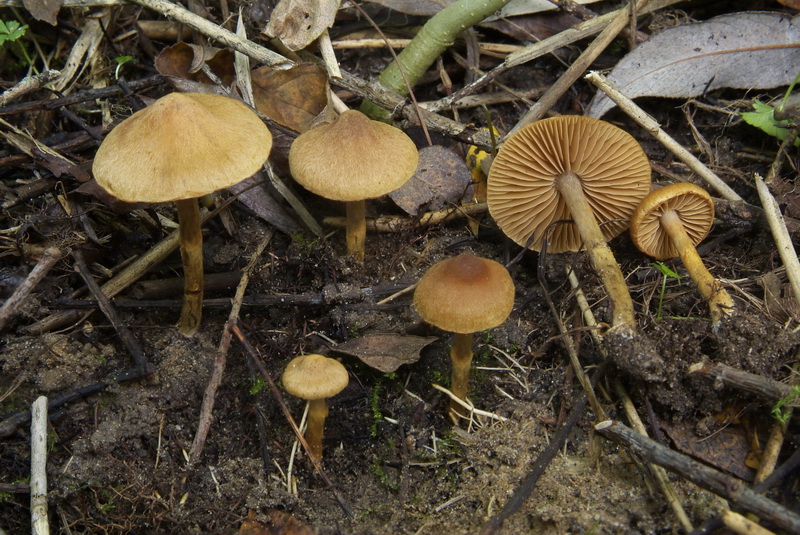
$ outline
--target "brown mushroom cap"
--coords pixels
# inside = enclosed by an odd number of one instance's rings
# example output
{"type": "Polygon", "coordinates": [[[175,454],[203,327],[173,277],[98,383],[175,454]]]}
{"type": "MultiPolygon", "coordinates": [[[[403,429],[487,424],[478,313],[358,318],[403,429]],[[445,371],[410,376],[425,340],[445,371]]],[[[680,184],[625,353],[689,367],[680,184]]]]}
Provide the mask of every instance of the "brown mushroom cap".
{"type": "Polygon", "coordinates": [[[676,183],[655,190],[645,197],[634,213],[631,222],[630,233],[632,241],[641,252],[660,260],[669,259],[680,255],[667,234],[661,226],[660,219],[665,212],[672,210],[677,214],[683,224],[685,231],[695,246],[709,234],[714,218],[714,203],[708,192],[701,187],[691,183],[676,183]]]}
{"type": "MultiPolygon", "coordinates": [[[[649,191],[651,170],[647,156],[634,138],[624,131],[607,122],[583,116],[562,116],[541,120],[524,127],[509,138],[501,148],[490,169],[487,196],[490,213],[505,234],[524,247],[533,235],[532,249],[540,251],[548,227],[559,220],[570,220],[571,216],[555,185],[556,179],[566,172],[574,172],[582,182],[584,192],[607,241],[624,231],[636,206],[649,191]]],[[[558,224],[552,230],[548,252],[577,251],[583,243],[575,224],[558,224]]]]}
{"type": "Polygon", "coordinates": [[[458,256],[441,261],[433,265],[419,281],[414,294],[414,305],[423,320],[446,331],[464,334],[472,333],[495,327],[505,321],[513,308],[515,289],[511,276],[503,265],[492,260],[474,256],[468,253],[463,253],[458,256]]]}
{"type": "Polygon", "coordinates": [[[336,360],[317,354],[310,354],[296,357],[287,365],[282,377],[283,386],[289,394],[308,400],[317,400],[331,397],[339,393],[348,385],[349,379],[348,374],[344,366],[336,360]]]}
{"type": "Polygon", "coordinates": [[[289,154],[289,161],[291,172],[296,181],[311,192],[326,198],[339,201],[360,201],[385,195],[399,188],[414,174],[418,161],[418,152],[412,140],[400,130],[388,124],[372,120],[358,110],[348,110],[341,114],[334,122],[316,127],[300,135],[292,144],[289,154]]]}
{"type": "Polygon", "coordinates": [[[170,93],[146,108],[135,113],[121,123],[108,134],[97,151],[93,166],[93,173],[97,183],[114,196],[124,201],[157,203],[197,197],[231,186],[255,174],[267,159],[272,145],[272,136],[257,114],[240,101],[218,95],[186,93],[170,93]]]}

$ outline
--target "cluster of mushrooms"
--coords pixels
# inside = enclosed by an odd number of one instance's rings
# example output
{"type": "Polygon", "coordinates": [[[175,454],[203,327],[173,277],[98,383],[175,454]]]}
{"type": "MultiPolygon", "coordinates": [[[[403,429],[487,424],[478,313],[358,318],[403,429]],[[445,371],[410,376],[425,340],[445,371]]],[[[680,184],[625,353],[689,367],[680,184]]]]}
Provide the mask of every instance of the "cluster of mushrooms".
{"type": "MultiPolygon", "coordinates": [[[[633,303],[622,272],[606,242],[629,227],[633,241],[641,251],[660,260],[679,256],[709,306],[714,326],[733,310],[733,300],[705,268],[694,246],[708,234],[713,220],[713,200],[700,186],[679,183],[650,192],[650,164],[634,137],[606,122],[579,116],[564,116],[538,121],[518,131],[502,146],[489,171],[487,197],[490,212],[502,231],[522,247],[555,253],[585,248],[608,293],[612,309],[612,328],[631,334],[637,331],[633,303]]],[[[123,121],[106,136],[94,160],[93,171],[97,184],[122,201],[151,203],[176,201],[185,278],[184,301],[178,327],[181,333],[190,337],[200,327],[203,295],[202,233],[198,198],[240,182],[259,171],[269,156],[273,137],[257,114],[242,102],[224,96],[173,92],[123,121]]],[[[346,111],[334,121],[300,134],[289,151],[290,170],[296,181],[315,194],[347,203],[346,252],[363,262],[366,230],[364,200],[381,196],[401,187],[414,173],[418,162],[416,145],[399,129],[370,119],[358,111],[346,111]]],[[[506,267],[494,261],[465,253],[435,263],[419,281],[412,301],[422,320],[455,335],[451,354],[451,393],[466,401],[474,333],[496,327],[505,321],[514,305],[515,287],[506,267]]],[[[312,457],[322,459],[323,424],[328,412],[326,401],[348,385],[348,373],[339,361],[315,353],[292,359],[282,377],[286,391],[308,401],[306,440],[312,457]]],[[[462,415],[461,404],[453,401],[449,410],[454,421],[462,415]]]]}

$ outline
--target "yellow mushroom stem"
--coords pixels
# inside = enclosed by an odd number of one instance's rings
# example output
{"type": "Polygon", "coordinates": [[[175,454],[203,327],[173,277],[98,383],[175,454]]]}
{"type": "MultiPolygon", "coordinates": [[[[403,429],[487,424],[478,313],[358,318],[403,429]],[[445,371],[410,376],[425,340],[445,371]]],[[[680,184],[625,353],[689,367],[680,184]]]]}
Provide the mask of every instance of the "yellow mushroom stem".
{"type": "Polygon", "coordinates": [[[202,234],[199,207],[197,198],[191,198],[176,201],[179,223],[180,251],[183,263],[185,281],[184,286],[184,296],[180,319],[178,325],[179,332],[186,336],[193,336],[197,331],[201,322],[204,280],[202,246],[202,234]]]}
{"type": "Polygon", "coordinates": [[[686,269],[702,296],[708,303],[712,325],[718,325],[723,315],[728,315],[733,311],[734,303],[727,291],[722,287],[720,282],[707,270],[692,241],[688,235],[678,214],[673,210],[667,210],[660,218],[661,225],[668,234],[686,269]]]}
{"type": "Polygon", "coordinates": [[[322,459],[323,448],[322,443],[324,423],[329,411],[328,410],[326,399],[308,400],[309,407],[307,418],[306,429],[304,437],[309,446],[311,456],[318,460],[322,459]]]}
{"type": "Polygon", "coordinates": [[[355,255],[358,262],[364,262],[365,256],[366,225],[365,208],[365,200],[359,201],[350,201],[346,202],[346,249],[348,255],[355,255]]]}
{"type": "Polygon", "coordinates": [[[587,250],[594,268],[600,277],[608,293],[612,308],[612,327],[625,327],[634,331],[636,325],[632,300],[622,272],[612,252],[609,247],[591,208],[583,192],[580,179],[573,172],[566,172],[556,180],[556,187],[561,194],[569,210],[571,217],[579,231],[584,246],[587,250]]]}
{"type": "MultiPolygon", "coordinates": [[[[464,334],[460,333],[456,333],[454,339],[454,345],[450,352],[451,362],[451,392],[460,399],[465,400],[468,392],[469,376],[473,354],[472,350],[473,340],[473,333],[464,334]]],[[[463,408],[456,402],[451,400],[450,407],[450,411],[453,413],[463,412],[463,408]]]]}

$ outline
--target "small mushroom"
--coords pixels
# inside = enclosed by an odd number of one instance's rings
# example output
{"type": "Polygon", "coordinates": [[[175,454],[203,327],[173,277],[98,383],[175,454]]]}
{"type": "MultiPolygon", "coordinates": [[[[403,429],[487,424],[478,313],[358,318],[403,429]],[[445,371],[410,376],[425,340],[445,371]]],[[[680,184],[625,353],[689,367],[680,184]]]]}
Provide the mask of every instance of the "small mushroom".
{"type": "Polygon", "coordinates": [[[676,183],[655,190],[645,197],[634,213],[631,221],[630,234],[633,242],[640,251],[659,260],[680,257],[687,271],[703,297],[708,303],[713,328],[717,328],[722,318],[734,311],[734,301],[718,280],[708,271],[696,250],[695,246],[705,238],[711,229],[714,217],[714,207],[712,197],[702,187],[689,183],[676,183]]]}
{"type": "MultiPolygon", "coordinates": [[[[473,333],[496,327],[507,319],[513,307],[515,292],[514,284],[506,268],[498,262],[465,253],[443,260],[430,267],[420,280],[415,290],[413,301],[416,309],[423,320],[443,330],[455,333],[454,345],[450,353],[452,363],[451,380],[451,391],[457,397],[465,401],[467,395],[469,374],[472,357],[473,333]]],[[[458,412],[459,405],[454,401],[450,405],[450,412],[458,412]]]]}
{"type": "Polygon", "coordinates": [[[418,153],[415,144],[404,132],[390,125],[370,119],[359,111],[349,110],[341,114],[334,122],[316,127],[300,135],[292,144],[289,154],[289,163],[291,172],[296,181],[311,192],[326,198],[346,202],[346,234],[347,254],[354,254],[359,262],[363,262],[366,231],[365,200],[385,195],[399,188],[414,174],[418,161],[418,153]]]}
{"type": "Polygon", "coordinates": [[[334,396],[340,392],[348,385],[349,379],[348,374],[344,366],[336,360],[317,354],[311,354],[295,357],[287,366],[282,377],[283,386],[289,394],[307,400],[309,405],[305,437],[310,449],[310,454],[317,460],[321,460],[323,449],[322,443],[324,423],[328,413],[328,409],[326,399],[334,396]]]}
{"type": "Polygon", "coordinates": [[[623,274],[606,242],[627,228],[632,213],[641,199],[648,193],[651,181],[649,160],[633,137],[610,123],[582,116],[561,116],[538,121],[519,130],[506,141],[492,165],[488,177],[488,203],[490,213],[504,233],[521,246],[541,251],[547,238],[547,252],[554,253],[578,250],[585,247],[608,292],[612,306],[613,326],[624,326],[632,332],[635,327],[633,304],[623,274]]]}
{"type": "Polygon", "coordinates": [[[184,301],[178,326],[181,333],[189,337],[196,332],[201,322],[203,291],[202,237],[198,202],[197,198],[233,185],[255,174],[267,159],[272,145],[272,136],[257,114],[240,101],[212,94],[172,93],[125,119],[106,136],[96,154],[93,164],[93,174],[98,184],[115,197],[124,201],[154,203],[175,201],[179,219],[180,245],[185,277],[184,301]]]}

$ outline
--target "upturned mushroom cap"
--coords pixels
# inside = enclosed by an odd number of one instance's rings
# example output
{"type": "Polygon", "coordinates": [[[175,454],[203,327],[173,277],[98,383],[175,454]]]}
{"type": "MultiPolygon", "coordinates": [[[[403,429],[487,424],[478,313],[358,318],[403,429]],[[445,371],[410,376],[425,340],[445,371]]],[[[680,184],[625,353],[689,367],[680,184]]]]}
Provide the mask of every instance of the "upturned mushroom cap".
{"type": "MultiPolygon", "coordinates": [[[[607,240],[616,236],[626,229],[634,209],[649,190],[651,179],[650,165],[646,155],[635,139],[626,132],[607,122],[583,116],[562,116],[541,120],[524,127],[509,138],[501,148],[490,169],[487,195],[490,213],[504,233],[521,246],[526,246],[533,235],[531,248],[540,252],[547,227],[558,221],[572,218],[554,183],[565,172],[572,172],[581,180],[584,193],[607,240]]],[[[547,251],[554,253],[578,250],[582,244],[580,234],[573,224],[559,224],[554,227],[547,251]]]]}
{"type": "Polygon", "coordinates": [[[296,357],[287,365],[282,377],[283,386],[289,394],[308,400],[317,400],[331,397],[339,393],[348,385],[349,379],[348,374],[344,366],[336,360],[317,354],[310,354],[296,357]]]}
{"type": "Polygon", "coordinates": [[[464,334],[472,333],[495,327],[507,319],[513,307],[515,292],[514,284],[506,268],[500,263],[466,253],[441,261],[433,265],[419,281],[414,294],[414,305],[423,320],[446,331],[464,334]]]}
{"type": "Polygon", "coordinates": [[[632,241],[641,252],[660,260],[669,259],[680,255],[660,223],[661,216],[667,211],[672,210],[678,215],[688,236],[695,246],[709,234],[714,218],[714,203],[708,192],[701,187],[691,183],[676,183],[655,190],[645,197],[634,213],[631,222],[630,233],[632,241]]]}
{"type": "Polygon", "coordinates": [[[267,159],[272,145],[272,136],[257,114],[240,101],[218,95],[186,93],[170,93],[146,108],[135,113],[121,123],[108,134],[97,151],[93,165],[93,174],[98,184],[117,198],[125,201],[157,203],[197,197],[231,186],[255,174],[267,159]]]}
{"type": "Polygon", "coordinates": [[[404,132],[390,125],[370,119],[359,111],[349,110],[341,114],[334,122],[316,127],[300,135],[292,144],[289,154],[289,161],[291,172],[296,181],[313,193],[332,200],[343,201],[359,201],[379,197],[400,188],[414,173],[418,162],[418,152],[414,143],[404,132]]]}

